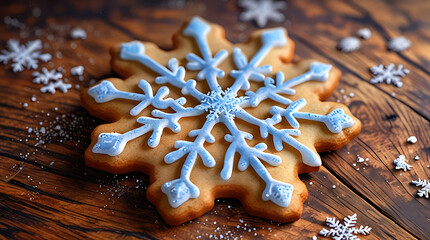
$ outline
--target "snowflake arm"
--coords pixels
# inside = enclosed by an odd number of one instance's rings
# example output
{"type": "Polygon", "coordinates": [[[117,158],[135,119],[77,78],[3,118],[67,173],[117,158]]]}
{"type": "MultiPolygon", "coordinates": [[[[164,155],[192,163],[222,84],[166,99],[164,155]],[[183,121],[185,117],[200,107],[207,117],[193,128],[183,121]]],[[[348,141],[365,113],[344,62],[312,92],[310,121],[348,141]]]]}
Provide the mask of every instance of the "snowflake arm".
{"type": "Polygon", "coordinates": [[[152,116],[160,118],[144,117],[139,117],[136,121],[139,123],[144,124],[143,126],[132,130],[122,134],[116,133],[103,133],[98,136],[98,141],[94,146],[92,151],[95,153],[104,154],[111,156],[119,155],[123,150],[127,142],[143,135],[150,131],[154,132],[148,140],[148,146],[155,148],[159,144],[163,130],[167,128],[171,129],[174,133],[178,133],[181,129],[178,122],[181,118],[201,115],[205,111],[194,108],[183,108],[181,104],[176,100],[170,99],[164,100],[160,99],[160,103],[154,104],[160,107],[160,106],[165,108],[169,107],[175,110],[175,113],[164,113],[158,110],[152,110],[152,116]]]}
{"type": "Polygon", "coordinates": [[[206,142],[211,143],[215,142],[215,139],[210,132],[218,121],[206,121],[201,129],[191,131],[189,134],[190,137],[196,137],[195,142],[183,141],[175,141],[175,148],[179,149],[166,155],[164,159],[167,164],[170,164],[178,160],[187,154],[188,155],[181,169],[180,178],[164,183],[161,189],[168,197],[168,201],[173,208],[176,208],[186,201],[190,198],[197,198],[200,194],[199,188],[190,181],[190,175],[191,173],[198,155],[200,156],[205,166],[210,167],[215,166],[215,160],[209,152],[204,148],[203,144],[206,142]]]}
{"type": "Polygon", "coordinates": [[[92,87],[88,90],[88,94],[94,98],[97,103],[103,103],[111,101],[117,99],[124,99],[136,101],[140,101],[140,103],[130,110],[130,114],[133,116],[137,115],[148,106],[152,104],[155,107],[161,109],[165,109],[171,106],[183,105],[186,103],[186,99],[182,97],[176,100],[170,98],[163,100],[169,93],[169,88],[163,85],[157,92],[154,97],[153,92],[151,85],[147,81],[142,79],[138,82],[138,87],[143,90],[144,94],[128,92],[119,90],[109,81],[105,80],[96,86],[92,87]]]}
{"type": "Polygon", "coordinates": [[[262,46],[249,62],[248,62],[246,57],[238,47],[233,50],[233,59],[238,70],[233,70],[229,73],[231,77],[235,78],[235,81],[231,88],[233,91],[237,91],[240,89],[244,90],[248,90],[250,86],[249,80],[258,81],[264,81],[265,77],[264,74],[269,74],[272,70],[272,65],[266,65],[261,67],[257,67],[268,53],[275,47],[281,47],[287,44],[287,40],[285,36],[285,30],[280,28],[266,31],[261,34],[262,46]]]}
{"type": "Polygon", "coordinates": [[[412,181],[411,183],[416,185],[418,187],[422,187],[417,193],[418,196],[421,197],[429,198],[430,194],[430,180],[428,180],[428,181],[419,179],[416,181],[412,181]]]}
{"type": "Polygon", "coordinates": [[[31,69],[36,69],[38,66],[38,61],[40,60],[46,62],[51,60],[52,56],[49,54],[41,54],[38,50],[42,49],[42,44],[40,40],[29,41],[26,45],[20,45],[19,41],[14,39],[10,39],[7,43],[8,50],[2,50],[0,56],[0,62],[6,64],[10,61],[12,62],[11,67],[14,72],[21,72],[24,68],[31,69]]]}
{"type": "Polygon", "coordinates": [[[332,133],[340,133],[343,129],[351,127],[355,124],[352,118],[344,113],[343,109],[338,108],[326,115],[322,115],[304,112],[299,112],[306,104],[306,99],[301,99],[294,102],[285,109],[275,106],[271,107],[270,111],[274,116],[275,119],[279,119],[281,115],[284,116],[288,122],[293,128],[298,129],[299,127],[299,123],[296,119],[307,119],[307,120],[323,122],[332,133]]]}
{"type": "Polygon", "coordinates": [[[243,109],[239,109],[236,114],[236,117],[248,122],[249,123],[258,126],[260,130],[261,137],[266,138],[270,135],[272,135],[274,143],[275,149],[280,152],[283,148],[283,142],[291,146],[300,152],[302,156],[303,163],[309,166],[316,167],[321,166],[321,161],[318,155],[311,150],[307,147],[299,142],[294,138],[290,135],[296,136],[300,136],[300,131],[296,129],[278,129],[273,126],[280,122],[281,122],[281,117],[277,116],[272,117],[265,120],[261,120],[251,115],[243,109]]]}
{"type": "Polygon", "coordinates": [[[224,77],[225,72],[216,67],[228,56],[228,52],[225,50],[220,50],[213,58],[207,39],[207,35],[210,30],[210,26],[206,23],[200,18],[194,17],[189,24],[185,30],[183,31],[184,35],[193,37],[196,41],[201,53],[202,58],[193,53],[189,53],[186,57],[188,61],[187,68],[194,71],[198,70],[200,71],[197,76],[197,80],[202,80],[206,79],[211,90],[216,90],[218,87],[217,77],[220,78],[224,77]]]}
{"type": "Polygon", "coordinates": [[[290,184],[284,183],[273,179],[265,166],[261,163],[260,159],[273,166],[279,166],[282,160],[278,156],[263,152],[268,147],[263,142],[253,147],[251,147],[247,144],[245,138],[250,140],[254,137],[248,133],[240,131],[232,119],[223,116],[221,120],[229,130],[231,134],[225,135],[225,140],[231,143],[226,153],[225,157],[223,170],[221,172],[221,177],[227,181],[231,176],[233,167],[233,162],[235,153],[239,153],[241,157],[238,164],[238,169],[242,171],[246,170],[250,164],[255,171],[267,185],[262,195],[263,200],[266,201],[270,200],[281,207],[288,207],[290,203],[292,194],[294,187],[290,184]]]}
{"type": "Polygon", "coordinates": [[[292,101],[278,94],[283,94],[294,95],[296,91],[292,88],[307,81],[314,80],[321,81],[325,81],[329,78],[329,73],[332,67],[331,65],[318,62],[313,62],[306,73],[284,82],[285,78],[283,72],[278,72],[276,75],[276,85],[274,79],[270,78],[266,78],[264,81],[265,86],[258,89],[255,93],[251,91],[247,91],[246,94],[249,98],[249,102],[252,107],[256,107],[265,99],[269,98],[282,104],[288,105],[292,101]]]}

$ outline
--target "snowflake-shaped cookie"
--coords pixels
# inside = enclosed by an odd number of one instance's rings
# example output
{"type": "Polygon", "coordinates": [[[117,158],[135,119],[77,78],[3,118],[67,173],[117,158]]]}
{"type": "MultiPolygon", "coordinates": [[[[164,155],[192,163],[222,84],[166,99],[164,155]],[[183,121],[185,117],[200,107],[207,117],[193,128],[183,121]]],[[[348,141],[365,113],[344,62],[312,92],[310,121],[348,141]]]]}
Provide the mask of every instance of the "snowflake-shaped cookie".
{"type": "Polygon", "coordinates": [[[330,228],[329,230],[324,228],[318,233],[325,237],[331,237],[336,240],[346,240],[351,239],[359,240],[359,238],[354,234],[369,235],[372,228],[365,226],[366,227],[361,226],[358,228],[355,227],[357,220],[357,215],[353,214],[344,218],[344,222],[342,225],[334,216],[333,218],[327,217],[326,223],[330,228]]]}
{"type": "Polygon", "coordinates": [[[164,52],[151,43],[128,42],[114,49],[113,68],[127,79],[107,79],[81,93],[83,105],[93,114],[113,123],[102,125],[95,129],[92,135],[92,143],[85,153],[87,165],[114,173],[141,171],[151,175],[151,184],[147,192],[148,199],[154,204],[167,223],[176,225],[197,217],[210,210],[214,203],[214,198],[231,197],[240,199],[249,213],[275,220],[285,222],[299,219],[308,192],[297,174],[317,170],[322,163],[317,151],[332,150],[343,146],[360,132],[360,122],[352,116],[345,106],[334,103],[324,103],[320,101],[331,95],[340,77],[340,72],[330,65],[314,61],[302,61],[297,64],[287,64],[292,59],[294,45],[283,28],[264,30],[254,33],[248,43],[232,45],[222,37],[224,33],[222,28],[196,17],[174,38],[175,50],[164,52]]]}

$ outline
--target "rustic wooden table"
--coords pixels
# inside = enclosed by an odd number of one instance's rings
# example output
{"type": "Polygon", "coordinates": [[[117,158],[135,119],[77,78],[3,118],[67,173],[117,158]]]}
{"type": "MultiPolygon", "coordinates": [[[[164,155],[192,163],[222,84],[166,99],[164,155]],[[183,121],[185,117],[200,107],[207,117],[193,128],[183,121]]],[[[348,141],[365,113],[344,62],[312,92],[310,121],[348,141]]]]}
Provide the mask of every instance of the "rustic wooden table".
{"type": "Polygon", "coordinates": [[[83,156],[91,132],[101,121],[92,117],[80,105],[79,90],[90,85],[91,79],[97,80],[115,75],[109,65],[109,48],[118,43],[136,39],[155,42],[167,50],[171,47],[170,36],[191,16],[198,15],[225,27],[228,40],[235,42],[245,41],[250,32],[257,29],[256,24],[237,21],[240,11],[235,1],[123,1],[1,1],[0,16],[8,24],[0,24],[0,44],[2,50],[10,38],[25,40],[42,39],[45,51],[54,55],[51,64],[40,64],[49,68],[63,67],[73,87],[68,93],[42,94],[37,84],[32,83],[32,70],[13,74],[9,65],[0,67],[0,236],[4,238],[81,238],[86,239],[115,238],[170,239],[240,237],[251,239],[310,239],[324,227],[326,217],[342,218],[357,212],[359,225],[368,225],[374,229],[366,239],[430,239],[430,200],[415,196],[418,188],[410,184],[412,179],[430,179],[430,1],[377,1],[371,0],[349,1],[319,1],[289,0],[285,15],[287,20],[280,24],[270,23],[268,27],[285,26],[296,45],[296,58],[312,58],[333,64],[343,72],[341,83],[330,100],[344,102],[363,123],[362,133],[345,147],[337,151],[322,154],[323,166],[320,171],[300,176],[310,190],[302,218],[294,223],[281,224],[248,215],[236,199],[219,199],[213,210],[197,219],[176,227],[167,226],[146,198],[145,190],[149,183],[148,176],[138,173],[115,175],[85,167],[83,156]],[[370,66],[390,63],[402,64],[411,71],[401,88],[385,84],[371,85],[370,66]],[[369,40],[363,41],[360,51],[346,54],[335,49],[340,38],[352,35],[362,27],[371,28],[373,35],[369,40]],[[412,43],[412,47],[400,53],[386,51],[386,40],[404,34],[412,43]],[[404,154],[414,168],[405,172],[394,169],[393,161],[400,154],[404,154]],[[83,27],[89,35],[86,40],[73,40],[68,37],[72,27],[83,27]],[[68,70],[77,65],[85,65],[84,81],[70,75],[68,70]],[[358,155],[369,159],[368,166],[356,162],[358,155]],[[416,144],[408,144],[405,140],[414,134],[419,140],[416,144]],[[417,155],[421,158],[417,161],[412,159],[417,155]]]}

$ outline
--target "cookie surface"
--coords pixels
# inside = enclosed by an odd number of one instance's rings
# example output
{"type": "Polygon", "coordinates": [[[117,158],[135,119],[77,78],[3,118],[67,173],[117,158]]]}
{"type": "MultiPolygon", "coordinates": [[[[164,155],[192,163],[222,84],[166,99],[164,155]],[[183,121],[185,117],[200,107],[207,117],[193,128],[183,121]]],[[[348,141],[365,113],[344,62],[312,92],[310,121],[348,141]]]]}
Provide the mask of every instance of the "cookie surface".
{"type": "Polygon", "coordinates": [[[174,49],[166,52],[149,42],[132,42],[122,44],[112,49],[112,68],[125,79],[106,79],[81,93],[82,104],[90,113],[111,123],[99,126],[92,132],[91,143],[85,154],[86,164],[92,167],[113,173],[140,171],[150,175],[151,184],[147,191],[147,197],[157,208],[160,214],[168,224],[177,225],[200,216],[212,208],[216,198],[238,198],[250,214],[281,222],[299,220],[308,191],[297,174],[319,170],[321,161],[317,151],[335,150],[345,145],[360,132],[361,124],[344,105],[331,102],[321,102],[332,94],[340,78],[340,71],[330,65],[307,59],[291,65],[294,45],[283,28],[268,29],[254,32],[247,43],[233,44],[225,40],[223,28],[195,17],[174,37],[174,49]]]}

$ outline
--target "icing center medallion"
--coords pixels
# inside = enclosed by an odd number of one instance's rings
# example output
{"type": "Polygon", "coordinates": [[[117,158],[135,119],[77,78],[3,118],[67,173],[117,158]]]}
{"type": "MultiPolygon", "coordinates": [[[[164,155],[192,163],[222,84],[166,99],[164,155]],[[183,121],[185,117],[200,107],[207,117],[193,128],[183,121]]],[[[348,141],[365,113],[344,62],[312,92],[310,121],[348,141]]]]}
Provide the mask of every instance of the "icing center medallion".
{"type": "Polygon", "coordinates": [[[204,110],[208,112],[208,114],[206,117],[209,121],[218,120],[221,115],[222,115],[230,119],[234,118],[236,112],[240,110],[240,104],[244,102],[248,97],[237,97],[237,94],[229,88],[223,90],[219,87],[215,90],[211,90],[208,94],[204,95],[201,101],[201,104],[196,107],[196,108],[204,110]]]}

